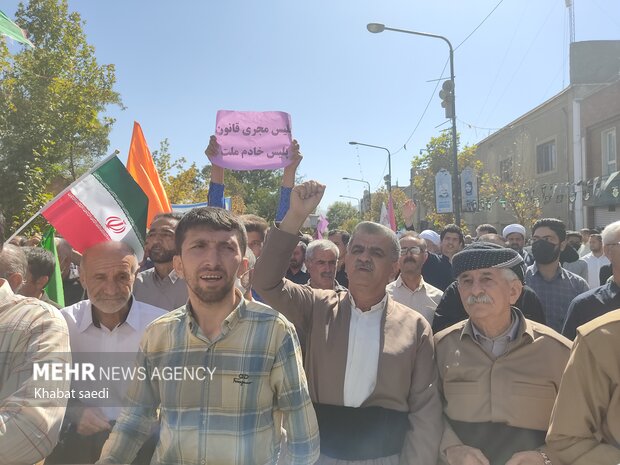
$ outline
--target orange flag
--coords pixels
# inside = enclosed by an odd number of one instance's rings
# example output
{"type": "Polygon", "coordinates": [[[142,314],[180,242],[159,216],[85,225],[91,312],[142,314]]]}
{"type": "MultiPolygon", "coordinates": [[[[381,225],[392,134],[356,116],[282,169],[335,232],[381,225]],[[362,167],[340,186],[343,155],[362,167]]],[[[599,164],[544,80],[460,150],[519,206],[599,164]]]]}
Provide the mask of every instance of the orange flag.
{"type": "Polygon", "coordinates": [[[171,206],[163,186],[161,182],[151,154],[148,147],[141,128],[138,122],[134,122],[133,132],[129,152],[127,167],[128,171],[149,198],[147,222],[147,228],[156,215],[162,213],[167,213],[172,211],[171,206]]]}

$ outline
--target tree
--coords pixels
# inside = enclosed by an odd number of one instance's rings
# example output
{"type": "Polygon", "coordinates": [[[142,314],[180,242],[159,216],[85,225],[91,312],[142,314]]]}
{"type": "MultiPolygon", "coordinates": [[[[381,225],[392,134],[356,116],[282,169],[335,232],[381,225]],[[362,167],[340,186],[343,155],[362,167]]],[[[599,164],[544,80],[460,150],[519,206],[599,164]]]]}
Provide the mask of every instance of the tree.
{"type": "Polygon", "coordinates": [[[87,43],[79,13],[68,11],[67,0],[32,0],[25,6],[20,3],[16,15],[16,23],[28,32],[35,49],[25,49],[11,57],[4,41],[0,39],[0,177],[2,181],[0,188],[0,206],[15,227],[34,214],[51,196],[53,191],[59,191],[80,175],[108,150],[108,137],[114,120],[104,116],[107,105],[122,105],[119,94],[113,90],[115,74],[113,65],[98,65],[94,48],[87,43]]]}
{"type": "MultiPolygon", "coordinates": [[[[452,174],[453,168],[451,141],[451,135],[448,130],[436,137],[432,137],[427,145],[424,155],[412,159],[412,166],[415,172],[413,183],[418,195],[419,201],[426,211],[426,220],[438,228],[454,222],[454,214],[440,214],[436,213],[435,196],[435,174],[444,168],[452,174]]],[[[482,168],[482,163],[475,159],[476,146],[467,146],[457,155],[459,173],[466,167],[470,167],[479,173],[482,168]]]]}
{"type": "MultiPolygon", "coordinates": [[[[404,221],[401,213],[403,204],[409,199],[404,192],[400,188],[392,187],[392,196],[397,228],[404,227],[404,221]]],[[[382,205],[385,204],[386,208],[388,207],[388,194],[386,189],[383,187],[376,192],[372,194],[372,205],[371,207],[372,217],[379,221],[381,214],[382,205]]]]}
{"type": "Polygon", "coordinates": [[[327,212],[326,217],[329,223],[329,229],[343,229],[344,225],[352,220],[359,222],[359,210],[346,202],[336,201],[329,206],[327,212]]]}
{"type": "Polygon", "coordinates": [[[525,176],[519,166],[518,164],[508,173],[509,179],[502,180],[499,176],[488,173],[483,174],[480,190],[481,199],[492,199],[499,202],[502,207],[510,212],[514,215],[516,222],[527,227],[531,226],[541,215],[540,200],[533,194],[536,190],[537,185],[534,179],[525,176]]]}

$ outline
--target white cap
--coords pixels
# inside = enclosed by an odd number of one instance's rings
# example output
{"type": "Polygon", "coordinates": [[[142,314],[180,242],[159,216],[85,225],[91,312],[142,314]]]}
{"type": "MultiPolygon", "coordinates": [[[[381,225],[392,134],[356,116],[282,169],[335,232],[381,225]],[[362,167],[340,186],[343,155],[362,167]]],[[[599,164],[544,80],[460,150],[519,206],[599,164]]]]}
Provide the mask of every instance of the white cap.
{"type": "Polygon", "coordinates": [[[429,240],[435,244],[437,246],[441,245],[440,244],[440,235],[436,232],[432,230],[423,230],[418,236],[424,239],[429,240]]]}
{"type": "Polygon", "coordinates": [[[505,239],[508,235],[514,233],[518,233],[522,235],[525,240],[526,236],[526,230],[523,225],[517,224],[510,224],[503,229],[503,233],[502,234],[505,239]]]}

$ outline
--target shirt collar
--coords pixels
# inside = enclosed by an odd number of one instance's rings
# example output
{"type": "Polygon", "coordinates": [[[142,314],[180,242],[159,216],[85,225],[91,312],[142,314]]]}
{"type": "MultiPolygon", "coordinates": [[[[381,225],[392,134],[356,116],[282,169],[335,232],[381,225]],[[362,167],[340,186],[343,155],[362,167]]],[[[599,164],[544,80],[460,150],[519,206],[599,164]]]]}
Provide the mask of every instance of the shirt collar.
{"type": "Polygon", "coordinates": [[[0,306],[4,303],[9,301],[14,295],[14,294],[7,280],[5,279],[0,278],[0,306]]]}
{"type": "MultiPolygon", "coordinates": [[[[83,313],[78,329],[82,333],[91,325],[97,328],[101,328],[101,325],[95,315],[91,300],[87,300],[87,307],[83,313]]],[[[125,322],[135,330],[139,330],[139,316],[137,312],[132,312],[132,310],[136,301],[132,294],[130,297],[130,305],[128,313],[123,321],[121,321],[117,327],[121,326],[125,322]]]]}
{"type": "MultiPolygon", "coordinates": [[[[552,281],[558,278],[559,277],[562,279],[566,277],[565,270],[559,263],[557,269],[552,280],[552,281]]],[[[532,268],[532,272],[534,275],[539,274],[542,279],[544,279],[544,278],[540,273],[536,262],[531,266],[532,268]]]]}
{"type": "Polygon", "coordinates": [[[415,289],[410,289],[406,284],[402,278],[402,275],[399,275],[395,282],[395,286],[398,287],[404,287],[414,293],[421,290],[425,288],[425,282],[422,276],[421,277],[419,286],[415,289]]]}
{"type": "Polygon", "coordinates": [[[353,297],[351,293],[349,291],[349,296],[352,310],[355,309],[359,311],[359,312],[366,313],[383,311],[385,307],[387,302],[388,296],[387,291],[386,293],[381,301],[376,304],[372,306],[368,312],[362,312],[356,305],[353,297]]]}
{"type": "MultiPolygon", "coordinates": [[[[523,332],[527,332],[533,334],[531,328],[528,328],[524,325],[525,319],[519,309],[515,307],[511,307],[511,324],[509,327],[500,337],[508,335],[509,341],[513,341],[519,338],[519,337],[523,332]]],[[[485,337],[475,326],[471,321],[472,320],[468,318],[461,332],[461,339],[466,335],[470,336],[472,339],[477,340],[480,336],[485,337]]]]}
{"type": "MultiPolygon", "coordinates": [[[[177,273],[176,270],[173,269],[167,276],[173,284],[180,278],[177,273]]],[[[152,268],[153,272],[153,276],[156,281],[162,281],[167,278],[160,278],[155,268],[152,268]]]]}
{"type": "MultiPolygon", "coordinates": [[[[244,298],[240,290],[235,289],[235,293],[240,299],[239,303],[223,321],[221,325],[221,337],[223,337],[239,322],[248,317],[247,302],[244,298]]],[[[194,311],[191,304],[191,300],[188,299],[185,309],[187,317],[188,326],[191,333],[195,335],[201,330],[194,315],[194,311]]]]}

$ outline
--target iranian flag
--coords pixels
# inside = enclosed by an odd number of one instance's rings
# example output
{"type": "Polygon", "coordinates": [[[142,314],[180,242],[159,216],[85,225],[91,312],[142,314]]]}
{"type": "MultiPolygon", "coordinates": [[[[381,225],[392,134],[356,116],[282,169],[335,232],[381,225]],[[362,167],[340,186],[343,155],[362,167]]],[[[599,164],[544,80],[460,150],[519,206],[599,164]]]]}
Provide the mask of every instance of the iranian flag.
{"type": "Polygon", "coordinates": [[[143,251],[146,232],[146,223],[148,208],[148,198],[117,157],[113,155],[100,162],[90,173],[83,176],[62,192],[42,209],[41,213],[71,245],[76,250],[81,253],[90,246],[105,241],[123,241],[132,247],[141,262],[143,255],[143,251]]]}

